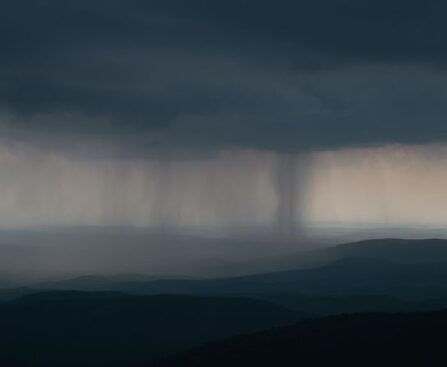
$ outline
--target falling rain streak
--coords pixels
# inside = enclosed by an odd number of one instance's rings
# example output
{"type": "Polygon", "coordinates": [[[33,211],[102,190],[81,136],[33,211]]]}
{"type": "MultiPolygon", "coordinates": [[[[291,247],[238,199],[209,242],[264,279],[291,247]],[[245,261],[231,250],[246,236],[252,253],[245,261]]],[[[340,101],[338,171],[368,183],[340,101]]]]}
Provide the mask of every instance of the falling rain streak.
{"type": "Polygon", "coordinates": [[[299,165],[296,157],[256,151],[225,151],[206,159],[191,160],[143,159],[82,159],[43,152],[15,146],[0,147],[0,220],[3,227],[94,225],[144,226],[160,230],[174,230],[191,229],[201,231],[219,231],[224,233],[262,228],[288,237],[295,234],[299,219],[297,205],[299,201],[298,178],[299,165]]]}
{"type": "Polygon", "coordinates": [[[309,224],[328,223],[346,225],[365,223],[381,226],[392,226],[422,224],[445,225],[447,216],[447,198],[445,192],[447,177],[444,168],[447,157],[447,146],[391,146],[380,148],[346,149],[298,155],[249,150],[228,150],[200,159],[98,159],[73,157],[67,154],[54,154],[21,145],[0,145],[0,222],[2,228],[17,228],[41,226],[140,226],[168,232],[188,230],[226,235],[245,231],[258,234],[260,229],[281,238],[287,239],[300,235],[309,224]]]}

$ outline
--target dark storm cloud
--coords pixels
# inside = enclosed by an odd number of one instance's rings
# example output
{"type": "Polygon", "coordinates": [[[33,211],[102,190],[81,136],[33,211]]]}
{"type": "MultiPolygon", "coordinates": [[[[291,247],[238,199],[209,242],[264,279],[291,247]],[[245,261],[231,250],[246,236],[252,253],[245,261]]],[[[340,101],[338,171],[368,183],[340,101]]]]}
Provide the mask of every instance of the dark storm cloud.
{"type": "Polygon", "coordinates": [[[141,145],[142,150],[184,148],[206,149],[231,146],[291,150],[386,142],[423,142],[444,140],[447,136],[446,78],[443,70],[447,60],[446,48],[447,26],[444,21],[447,6],[444,2],[324,0],[305,1],[203,1],[165,0],[161,1],[7,0],[2,3],[0,19],[0,108],[3,114],[2,124],[6,132],[50,134],[58,133],[77,134],[82,139],[95,134],[121,137],[139,135],[131,140],[141,145]]]}

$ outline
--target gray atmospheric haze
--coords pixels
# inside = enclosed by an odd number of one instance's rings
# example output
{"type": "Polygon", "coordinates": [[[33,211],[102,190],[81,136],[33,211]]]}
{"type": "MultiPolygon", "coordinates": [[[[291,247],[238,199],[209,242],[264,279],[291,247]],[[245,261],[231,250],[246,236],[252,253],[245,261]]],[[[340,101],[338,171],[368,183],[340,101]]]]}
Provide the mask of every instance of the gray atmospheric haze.
{"type": "Polygon", "coordinates": [[[440,229],[447,225],[447,122],[447,43],[446,2],[325,0],[304,1],[96,0],[2,0],[0,22],[0,262],[5,279],[15,278],[37,279],[98,273],[205,274],[210,265],[284,254],[306,248],[377,235],[447,235],[440,229]]]}

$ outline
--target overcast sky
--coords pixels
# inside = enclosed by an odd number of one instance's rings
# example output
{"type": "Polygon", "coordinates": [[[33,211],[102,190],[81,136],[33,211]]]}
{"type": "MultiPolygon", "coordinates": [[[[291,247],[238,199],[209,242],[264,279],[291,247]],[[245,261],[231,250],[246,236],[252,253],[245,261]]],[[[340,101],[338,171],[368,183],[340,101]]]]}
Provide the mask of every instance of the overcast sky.
{"type": "Polygon", "coordinates": [[[351,0],[277,1],[251,0],[203,1],[164,0],[156,1],[122,0],[93,1],[81,0],[4,0],[0,17],[0,106],[4,133],[23,139],[60,139],[57,134],[76,134],[78,140],[99,138],[101,145],[127,141],[134,154],[156,150],[205,150],[236,146],[285,151],[351,145],[394,142],[413,143],[444,140],[447,136],[446,76],[444,71],[447,60],[446,44],[447,28],[444,17],[447,7],[444,1],[361,1],[351,0]]]}
{"type": "MultiPolygon", "coordinates": [[[[371,159],[386,159],[392,145],[422,166],[418,144],[442,145],[447,138],[447,50],[446,1],[324,0],[301,1],[229,0],[224,1],[174,0],[147,1],[137,0],[3,0],[0,21],[0,164],[4,174],[0,179],[0,216],[6,226],[41,224],[106,224],[191,223],[228,225],[243,219],[244,223],[270,223],[286,216],[286,221],[299,221],[308,207],[307,217],[351,221],[363,209],[365,221],[398,217],[399,200],[391,209],[371,209],[361,191],[350,204],[354,211],[336,209],[345,204],[333,200],[328,212],[313,199],[343,186],[339,178],[327,180],[327,172],[342,172],[346,179],[359,176],[367,164],[371,178],[379,168],[371,159]],[[304,154],[310,161],[284,164],[283,154],[304,154]],[[356,167],[345,153],[361,148],[366,150],[356,154],[356,167]],[[284,183],[284,170],[291,172],[294,190],[284,183]],[[329,166],[323,152],[340,155],[329,166]],[[288,201],[296,202],[299,211],[283,205],[288,201]],[[304,206],[301,197],[313,193],[304,206]],[[371,149],[383,149],[380,154],[371,154],[371,149]],[[167,156],[170,162],[157,166],[167,156]]],[[[410,181],[404,174],[391,181],[399,187],[410,181]]],[[[378,196],[386,198],[382,183],[376,183],[378,196]]],[[[435,161],[439,170],[443,170],[443,162],[435,161]]]]}

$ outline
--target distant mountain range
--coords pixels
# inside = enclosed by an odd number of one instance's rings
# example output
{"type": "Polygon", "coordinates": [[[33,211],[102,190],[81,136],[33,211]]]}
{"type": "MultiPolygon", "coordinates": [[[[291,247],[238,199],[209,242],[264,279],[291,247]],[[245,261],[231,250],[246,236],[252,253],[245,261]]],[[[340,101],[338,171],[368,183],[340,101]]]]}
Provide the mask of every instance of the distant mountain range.
{"type": "Polygon", "coordinates": [[[291,255],[288,260],[295,263],[296,269],[277,271],[245,276],[210,279],[162,279],[118,277],[82,277],[60,282],[43,283],[36,286],[40,289],[103,291],[118,291],[136,294],[158,294],[162,293],[208,295],[258,295],[268,293],[296,293],[312,297],[327,296],[377,295],[413,299],[447,297],[447,240],[410,240],[384,239],[352,243],[303,253],[295,261],[291,255]]]}
{"type": "Polygon", "coordinates": [[[447,240],[441,239],[374,239],[348,243],[335,246],[321,248],[314,250],[299,251],[285,255],[271,256],[256,260],[229,264],[213,270],[217,273],[226,274],[241,274],[267,272],[295,269],[311,268],[324,265],[337,260],[346,259],[367,259],[384,260],[392,262],[407,263],[447,263],[447,240]]]}
{"type": "Polygon", "coordinates": [[[214,276],[218,268],[240,261],[244,262],[256,258],[288,253],[293,248],[305,249],[314,246],[313,241],[279,241],[271,236],[249,236],[221,237],[188,233],[158,232],[143,228],[125,227],[68,227],[66,228],[40,228],[11,231],[0,230],[0,287],[3,279],[9,284],[24,285],[36,281],[53,280],[93,274],[126,274],[130,273],[156,275],[181,276],[214,276]]]}

